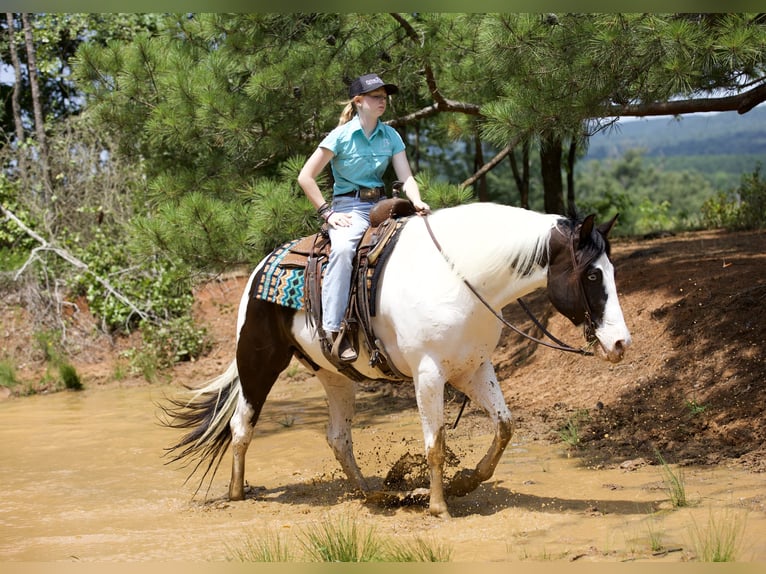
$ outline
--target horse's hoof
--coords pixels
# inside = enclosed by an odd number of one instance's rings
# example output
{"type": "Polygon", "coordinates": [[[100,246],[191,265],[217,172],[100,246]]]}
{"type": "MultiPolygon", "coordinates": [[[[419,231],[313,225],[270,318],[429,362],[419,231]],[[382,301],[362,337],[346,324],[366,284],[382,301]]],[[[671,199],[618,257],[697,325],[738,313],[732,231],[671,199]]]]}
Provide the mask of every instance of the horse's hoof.
{"type": "Polygon", "coordinates": [[[470,469],[463,469],[452,478],[446,487],[446,492],[448,496],[462,497],[475,490],[482,482],[475,471],[470,469]]]}
{"type": "Polygon", "coordinates": [[[245,491],[243,487],[242,489],[238,489],[230,490],[228,497],[230,501],[241,501],[245,499],[245,491]]]}
{"type": "Polygon", "coordinates": [[[439,504],[435,504],[431,503],[429,507],[429,514],[438,518],[443,519],[447,519],[452,518],[447,507],[446,503],[439,504]]]}

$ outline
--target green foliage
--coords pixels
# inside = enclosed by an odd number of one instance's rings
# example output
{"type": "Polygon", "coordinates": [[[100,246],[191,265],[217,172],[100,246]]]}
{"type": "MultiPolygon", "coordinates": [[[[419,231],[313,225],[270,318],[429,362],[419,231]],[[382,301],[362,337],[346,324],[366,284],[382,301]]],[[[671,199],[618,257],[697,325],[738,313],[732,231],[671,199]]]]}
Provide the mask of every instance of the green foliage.
{"type": "Polygon", "coordinates": [[[338,521],[324,520],[303,529],[298,536],[303,552],[298,553],[290,547],[282,536],[271,532],[257,536],[248,535],[241,546],[229,546],[228,550],[232,560],[247,562],[448,562],[452,551],[439,545],[434,546],[420,537],[408,542],[397,542],[381,538],[374,529],[359,526],[354,519],[342,518],[338,521]]]}
{"type": "Polygon", "coordinates": [[[697,560],[704,562],[735,562],[742,546],[742,538],[746,528],[747,516],[746,511],[723,510],[719,513],[713,513],[711,508],[706,526],[700,526],[692,516],[692,524],[689,529],[697,560]]]}
{"type": "Polygon", "coordinates": [[[270,532],[265,535],[258,536],[248,535],[244,540],[242,546],[229,546],[230,559],[235,561],[264,563],[269,562],[291,562],[295,561],[290,548],[279,535],[270,532]]]}
{"type": "Polygon", "coordinates": [[[61,362],[58,367],[59,376],[66,389],[78,391],[83,389],[83,385],[79,375],[74,366],[67,362],[61,362]]]}
{"type": "MultiPolygon", "coordinates": [[[[34,240],[23,232],[15,223],[3,216],[0,220],[0,271],[10,271],[21,265],[28,256],[30,251],[35,245],[34,240]]],[[[18,199],[19,187],[18,182],[9,181],[6,172],[0,172],[0,205],[9,210],[25,224],[30,224],[31,217],[27,210],[20,205],[18,199]]],[[[0,211],[0,216],[4,215],[0,211]]]]}
{"type": "Polygon", "coordinates": [[[666,489],[668,492],[673,508],[679,508],[689,506],[690,502],[687,497],[685,487],[685,479],[683,471],[680,468],[674,471],[666,461],[659,451],[655,452],[659,463],[666,489]]]}
{"type": "MultiPolygon", "coordinates": [[[[205,328],[197,326],[190,315],[185,315],[157,323],[146,321],[139,325],[141,332],[141,344],[124,352],[122,356],[128,361],[132,372],[139,374],[150,382],[155,382],[159,373],[179,362],[190,361],[195,361],[210,351],[212,343],[205,328]]],[[[120,374],[115,372],[116,377],[120,374]]]]}
{"type": "Polygon", "coordinates": [[[45,362],[51,362],[58,363],[60,359],[61,354],[58,348],[57,343],[60,338],[60,334],[58,331],[50,330],[41,330],[33,333],[33,338],[40,352],[42,353],[42,357],[45,362]]]}
{"type": "Polygon", "coordinates": [[[151,352],[156,359],[156,363],[159,368],[167,368],[178,362],[193,361],[210,351],[212,344],[205,329],[195,325],[193,318],[189,314],[164,321],[158,325],[153,323],[145,322],[141,325],[141,331],[143,342],[143,350],[151,352]]]}
{"type": "Polygon", "coordinates": [[[621,159],[602,162],[591,161],[576,171],[577,207],[583,213],[595,212],[602,221],[619,212],[619,224],[615,230],[615,235],[639,235],[665,230],[669,231],[693,227],[699,224],[703,202],[714,194],[711,184],[699,173],[667,171],[645,160],[642,150],[630,150],[621,159]]]}
{"type": "Polygon", "coordinates": [[[17,386],[20,382],[17,377],[16,371],[14,365],[10,361],[4,360],[0,362],[0,386],[11,388],[17,386]]]}
{"type": "Polygon", "coordinates": [[[417,179],[423,200],[428,203],[432,210],[441,208],[454,206],[474,201],[473,193],[470,188],[462,188],[447,182],[439,181],[429,172],[425,171],[418,174],[417,179]]]}
{"type": "Polygon", "coordinates": [[[342,519],[338,522],[326,520],[302,530],[301,542],[306,555],[310,562],[404,562],[427,561],[437,562],[449,560],[449,549],[433,548],[419,537],[413,544],[397,544],[380,538],[374,528],[360,527],[354,519],[342,519]]]}
{"type": "Polygon", "coordinates": [[[74,291],[84,295],[92,312],[101,319],[103,328],[110,332],[130,331],[137,326],[141,319],[131,308],[108,291],[94,276],[108,279],[109,283],[155,321],[168,320],[188,314],[193,300],[190,279],[185,269],[163,257],[152,258],[141,261],[131,257],[131,251],[125,247],[126,237],[109,237],[106,232],[97,230],[93,239],[78,256],[89,266],[90,273],[80,273],[75,279],[73,286],[74,291]]]}
{"type": "Polygon", "coordinates": [[[766,181],[761,179],[761,168],[760,163],[752,173],[743,175],[739,187],[735,190],[720,193],[706,201],[702,207],[702,213],[703,221],[707,227],[721,227],[746,230],[760,229],[766,226],[766,181]]]}
{"type": "Polygon", "coordinates": [[[247,227],[248,234],[247,244],[251,251],[251,259],[256,261],[286,241],[315,233],[319,227],[316,211],[297,184],[295,179],[280,181],[269,179],[262,179],[255,182],[243,194],[250,206],[251,217],[247,227]]]}
{"type": "Polygon", "coordinates": [[[389,548],[389,561],[394,562],[446,562],[450,561],[451,551],[448,547],[433,544],[419,537],[407,544],[393,545],[389,548]]]}
{"type": "MultiPolygon", "coordinates": [[[[46,366],[46,373],[40,385],[46,388],[63,386],[65,389],[79,391],[84,388],[81,378],[75,367],[66,360],[60,341],[61,333],[56,330],[40,330],[33,333],[33,338],[41,353],[46,366]]],[[[33,385],[26,390],[30,393],[37,392],[33,385]]]]}
{"type": "Polygon", "coordinates": [[[362,528],[353,520],[344,519],[338,524],[325,520],[304,530],[302,540],[304,549],[312,561],[319,562],[365,562],[382,561],[384,556],[382,547],[376,537],[374,529],[370,528],[362,528]]]}
{"type": "Polygon", "coordinates": [[[590,416],[587,410],[583,409],[579,409],[569,417],[564,425],[558,432],[560,439],[571,448],[575,449],[579,447],[582,439],[582,425],[590,420],[590,416]]]}
{"type": "Polygon", "coordinates": [[[701,209],[703,225],[707,228],[735,228],[739,213],[739,203],[737,198],[730,192],[720,192],[703,203],[701,209]]]}
{"type": "Polygon", "coordinates": [[[219,270],[238,265],[249,260],[249,255],[246,250],[247,226],[252,214],[249,206],[243,203],[226,202],[201,192],[193,192],[174,201],[165,201],[158,208],[134,220],[134,232],[137,247],[145,253],[151,253],[158,250],[172,260],[185,263],[194,269],[204,271],[219,270]]]}
{"type": "MultiPolygon", "coordinates": [[[[741,85],[742,73],[757,81],[763,68],[766,31],[751,14],[695,15],[637,13],[483,14],[416,13],[400,14],[258,13],[242,14],[167,14],[150,21],[145,34],[129,33],[110,42],[81,43],[72,72],[88,99],[88,107],[105,129],[119,136],[121,153],[143,160],[149,191],[146,213],[138,220],[146,254],[159,250],[200,270],[216,270],[255,260],[279,242],[316,230],[316,221],[293,180],[279,171],[292,158],[305,159],[337,121],[351,77],[373,70],[401,87],[392,101],[389,114],[410,145],[411,160],[453,183],[475,169],[475,152],[489,142],[501,149],[520,137],[535,147],[543,137],[567,141],[612,122],[614,106],[691,97],[741,85]],[[431,78],[454,109],[434,105],[431,78]]],[[[686,188],[669,199],[653,192],[656,182],[613,192],[613,198],[629,202],[636,214],[626,213],[619,230],[632,234],[691,223],[706,192],[693,181],[671,183],[686,188]]],[[[462,203],[434,185],[424,194],[433,207],[462,203]]],[[[490,188],[488,197],[510,202],[515,195],[490,188]]],[[[530,204],[537,207],[543,187],[533,182],[530,204]]],[[[602,201],[595,193],[587,201],[602,201]]],[[[494,189],[504,182],[489,181],[494,189]]]]}

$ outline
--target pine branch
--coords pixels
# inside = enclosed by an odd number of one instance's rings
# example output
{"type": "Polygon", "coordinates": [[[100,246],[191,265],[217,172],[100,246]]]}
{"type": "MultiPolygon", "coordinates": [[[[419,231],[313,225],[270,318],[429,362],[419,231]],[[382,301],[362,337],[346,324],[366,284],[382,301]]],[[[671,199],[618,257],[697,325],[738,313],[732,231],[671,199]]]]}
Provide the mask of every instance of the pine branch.
{"type": "Polygon", "coordinates": [[[717,98],[696,98],[685,100],[675,100],[667,102],[654,102],[642,104],[606,107],[603,116],[639,116],[676,115],[701,112],[713,112],[736,111],[740,114],[746,113],[756,106],[766,100],[766,82],[761,81],[762,83],[749,91],[730,96],[717,98]]]}
{"type": "Polygon", "coordinates": [[[92,272],[86,264],[63,248],[53,245],[23,223],[20,219],[4,206],[0,203],[0,211],[4,214],[6,219],[13,221],[21,230],[41,244],[40,246],[33,249],[28,259],[16,273],[14,280],[17,280],[31,263],[38,258],[38,253],[45,251],[53,252],[60,257],[77,268],[84,271],[90,275],[110,293],[127,306],[143,320],[148,319],[148,314],[142,311],[124,295],[115,288],[105,279],[92,272]]]}

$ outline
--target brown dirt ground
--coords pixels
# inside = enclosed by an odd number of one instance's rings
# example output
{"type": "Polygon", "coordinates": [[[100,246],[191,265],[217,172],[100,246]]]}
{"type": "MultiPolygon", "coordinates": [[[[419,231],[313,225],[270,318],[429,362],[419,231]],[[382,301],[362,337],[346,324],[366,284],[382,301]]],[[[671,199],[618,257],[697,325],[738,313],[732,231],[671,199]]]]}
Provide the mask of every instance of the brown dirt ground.
{"type": "MultiPolygon", "coordinates": [[[[595,467],[613,466],[640,457],[656,461],[658,451],[669,462],[696,464],[734,464],[756,472],[766,471],[766,417],[762,416],[766,398],[766,333],[766,232],[736,233],[705,231],[647,239],[615,240],[612,249],[624,314],[634,339],[624,362],[614,365],[594,359],[536,347],[516,335],[505,333],[493,359],[520,432],[535,440],[560,441],[559,431],[570,421],[578,421],[580,443],[575,452],[585,464],[595,467]]],[[[237,305],[247,277],[241,274],[219,279],[198,288],[195,308],[199,321],[206,326],[214,343],[212,351],[199,361],[181,364],[162,375],[176,382],[198,384],[218,374],[233,357],[237,305]]],[[[64,308],[67,343],[71,361],[81,375],[85,386],[147,384],[140,376],[128,374],[128,363],[122,354],[132,341],[94,334],[97,326],[81,300],[64,308]]],[[[5,292],[0,307],[1,359],[15,363],[20,380],[39,381],[46,371],[25,306],[30,302],[21,295],[5,292]]],[[[560,315],[553,313],[542,291],[526,299],[554,335],[576,346],[582,342],[581,334],[560,315]]],[[[410,385],[389,385],[384,394],[414,405],[410,385]]],[[[532,327],[519,308],[509,305],[505,316],[527,330],[532,327]]],[[[380,385],[362,385],[362,392],[380,391],[380,385]]],[[[472,424],[469,415],[462,424],[472,424]]]]}

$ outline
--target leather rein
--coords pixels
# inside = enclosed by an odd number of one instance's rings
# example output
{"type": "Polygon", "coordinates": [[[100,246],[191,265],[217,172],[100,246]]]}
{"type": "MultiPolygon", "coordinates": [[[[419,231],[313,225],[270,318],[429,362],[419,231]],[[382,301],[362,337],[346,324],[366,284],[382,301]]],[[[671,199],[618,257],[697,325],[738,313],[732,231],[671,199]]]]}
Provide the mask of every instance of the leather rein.
{"type": "MultiPolygon", "coordinates": [[[[583,348],[576,348],[562,342],[551,334],[534,315],[522,299],[518,297],[517,302],[534,323],[553,343],[548,342],[530,335],[509,322],[489,304],[487,300],[456,270],[454,265],[446,255],[434,234],[426,214],[423,218],[427,230],[434,244],[447,263],[456,271],[466,286],[487,309],[504,325],[523,337],[541,345],[560,351],[576,353],[581,355],[592,356],[593,352],[583,348]]],[[[588,329],[593,330],[590,318],[590,309],[581,284],[580,291],[586,310],[586,320],[588,324],[588,329]]],[[[570,248],[574,264],[576,264],[574,246],[570,248]]]]}

